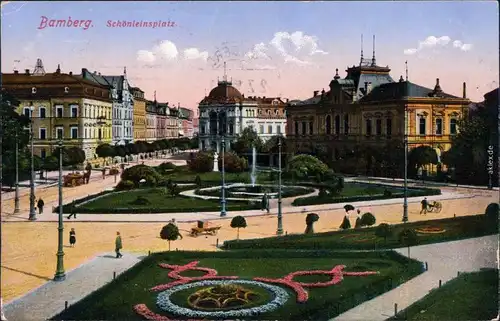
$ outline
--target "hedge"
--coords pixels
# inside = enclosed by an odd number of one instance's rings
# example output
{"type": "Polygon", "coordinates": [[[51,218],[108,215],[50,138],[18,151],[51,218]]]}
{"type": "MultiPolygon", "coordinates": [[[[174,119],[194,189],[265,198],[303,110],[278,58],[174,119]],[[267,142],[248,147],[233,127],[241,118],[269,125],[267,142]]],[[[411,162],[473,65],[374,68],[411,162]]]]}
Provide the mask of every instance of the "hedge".
{"type": "MultiPolygon", "coordinates": [[[[307,187],[303,188],[291,186],[292,190],[284,191],[282,191],[282,198],[288,198],[312,193],[316,190],[313,188],[307,187]]],[[[197,195],[206,196],[219,196],[220,192],[219,191],[221,190],[217,189],[215,190],[198,190],[194,193],[197,195]]],[[[229,197],[240,198],[245,196],[235,194],[231,195],[232,193],[226,189],[226,196],[229,197]],[[227,196],[230,195],[232,196],[227,196]]],[[[258,198],[260,196],[256,195],[255,194],[254,198],[258,198]]],[[[277,199],[277,195],[275,198],[277,199]]]]}
{"type": "MultiPolygon", "coordinates": [[[[385,195],[381,194],[377,195],[365,195],[342,197],[343,196],[337,197],[324,196],[326,197],[315,196],[303,197],[295,199],[292,203],[293,206],[298,206],[315,205],[337,203],[344,203],[360,201],[380,200],[385,199],[389,199],[401,197],[404,197],[404,193],[394,193],[390,195],[385,195]]],[[[440,195],[442,191],[438,189],[424,188],[408,190],[408,197],[414,197],[434,195],[440,195]]]]}
{"type": "MultiPolygon", "coordinates": [[[[98,197],[103,196],[117,191],[111,190],[107,190],[95,194],[89,195],[71,202],[63,205],[63,213],[70,213],[70,209],[74,204],[75,206],[94,199],[98,197]]],[[[57,206],[53,208],[53,213],[59,213],[59,206],[57,206]]],[[[76,210],[79,207],[75,207],[76,210]]]]}

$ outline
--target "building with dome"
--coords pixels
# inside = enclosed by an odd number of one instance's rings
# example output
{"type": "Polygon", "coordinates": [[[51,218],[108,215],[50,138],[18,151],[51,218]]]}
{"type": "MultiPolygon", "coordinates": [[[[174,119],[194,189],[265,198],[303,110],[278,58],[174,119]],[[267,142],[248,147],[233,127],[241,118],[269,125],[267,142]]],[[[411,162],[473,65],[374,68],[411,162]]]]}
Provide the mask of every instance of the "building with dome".
{"type": "Polygon", "coordinates": [[[226,150],[231,150],[231,145],[245,128],[253,128],[263,140],[265,140],[275,135],[280,134],[285,135],[286,119],[285,109],[287,101],[284,101],[280,98],[258,97],[254,96],[246,97],[227,80],[225,75],[222,81],[218,81],[218,85],[199,103],[199,146],[200,150],[213,150],[220,151],[222,138],[224,137],[226,144],[226,150]]]}

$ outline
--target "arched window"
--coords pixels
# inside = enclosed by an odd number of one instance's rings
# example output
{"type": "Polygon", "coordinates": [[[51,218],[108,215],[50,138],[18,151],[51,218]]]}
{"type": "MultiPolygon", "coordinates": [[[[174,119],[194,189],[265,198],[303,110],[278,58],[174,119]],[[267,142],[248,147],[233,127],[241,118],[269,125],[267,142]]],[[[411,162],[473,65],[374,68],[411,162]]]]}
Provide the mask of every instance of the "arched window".
{"type": "Polygon", "coordinates": [[[340,117],[341,116],[337,115],[335,117],[335,134],[338,135],[340,134],[340,117]]]}
{"type": "Polygon", "coordinates": [[[332,130],[331,125],[332,125],[331,122],[331,117],[332,116],[328,115],[326,117],[326,134],[330,135],[331,133],[331,128],[332,130]]]}
{"type": "Polygon", "coordinates": [[[450,120],[450,135],[454,135],[457,134],[457,120],[453,118],[451,119],[450,120]]]}

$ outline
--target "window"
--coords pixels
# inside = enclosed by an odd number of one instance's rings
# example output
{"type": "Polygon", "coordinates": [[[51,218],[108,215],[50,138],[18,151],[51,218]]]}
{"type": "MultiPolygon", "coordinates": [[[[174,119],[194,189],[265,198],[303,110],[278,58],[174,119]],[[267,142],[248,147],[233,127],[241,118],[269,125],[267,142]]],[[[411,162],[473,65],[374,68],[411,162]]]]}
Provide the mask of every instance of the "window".
{"type": "Polygon", "coordinates": [[[260,125],[259,129],[259,133],[262,134],[264,133],[264,126],[262,125],[260,125]]]}
{"type": "Polygon", "coordinates": [[[279,125],[278,124],[276,128],[277,130],[277,134],[281,134],[281,126],[279,125]]]}
{"type": "Polygon", "coordinates": [[[345,116],[344,114],[344,133],[345,135],[349,134],[349,117],[347,113],[345,116]]]}
{"type": "Polygon", "coordinates": [[[376,119],[376,134],[377,136],[381,136],[382,134],[382,120],[380,119],[376,119]]]}
{"type": "Polygon", "coordinates": [[[272,129],[272,125],[269,125],[268,128],[268,133],[271,134],[272,134],[273,130],[272,129]]]}
{"type": "Polygon", "coordinates": [[[309,122],[309,133],[311,136],[314,132],[314,124],[313,122],[309,122]]]}
{"type": "Polygon", "coordinates": [[[436,135],[442,135],[443,133],[443,122],[441,118],[437,118],[439,119],[436,119],[436,135]]]}
{"type": "Polygon", "coordinates": [[[372,134],[372,124],[371,119],[366,119],[365,122],[366,135],[369,136],[372,134]]]}
{"type": "Polygon", "coordinates": [[[421,136],[425,136],[426,134],[426,119],[424,117],[420,117],[419,122],[419,133],[421,136]]]}
{"type": "Polygon", "coordinates": [[[60,127],[56,128],[56,138],[59,139],[63,139],[64,133],[64,129],[63,127],[60,127]]]}
{"type": "Polygon", "coordinates": [[[326,120],[326,134],[330,135],[331,133],[331,116],[329,115],[327,115],[326,120]]]}
{"type": "Polygon", "coordinates": [[[62,118],[63,116],[63,106],[56,106],[56,117],[58,118],[62,118]]]}
{"type": "Polygon", "coordinates": [[[46,118],[46,108],[44,107],[39,107],[39,118],[46,118]]]}
{"type": "Polygon", "coordinates": [[[294,128],[295,126],[295,131],[294,131],[297,136],[299,133],[299,125],[297,121],[295,121],[294,126],[295,124],[294,128]]]}
{"type": "Polygon", "coordinates": [[[78,127],[71,127],[71,139],[78,139],[78,127]]]}
{"type": "Polygon", "coordinates": [[[45,140],[46,138],[46,128],[39,128],[39,139],[41,140],[45,140]]]}
{"type": "Polygon", "coordinates": [[[77,118],[78,116],[78,106],[71,106],[71,117],[73,118],[77,118]]]}
{"type": "Polygon", "coordinates": [[[305,135],[306,133],[306,122],[302,122],[302,135],[305,135]]]}
{"type": "Polygon", "coordinates": [[[450,122],[450,135],[453,135],[457,134],[457,120],[455,119],[451,119],[450,122]]]}
{"type": "Polygon", "coordinates": [[[88,135],[88,130],[86,127],[84,130],[84,138],[89,138],[88,135]]]}
{"type": "Polygon", "coordinates": [[[40,152],[40,157],[43,159],[47,158],[46,157],[46,149],[42,148],[40,152]]]}
{"type": "Polygon", "coordinates": [[[392,134],[392,120],[393,119],[389,118],[387,119],[386,120],[386,134],[389,138],[392,134]]]}
{"type": "Polygon", "coordinates": [[[340,134],[340,117],[341,116],[337,115],[335,117],[335,134],[338,135],[340,134]]]}
{"type": "Polygon", "coordinates": [[[32,94],[36,94],[37,90],[35,87],[32,87],[32,94]]]}
{"type": "Polygon", "coordinates": [[[28,107],[24,107],[23,112],[24,116],[25,116],[29,118],[31,117],[30,112],[30,108],[28,107]]]}

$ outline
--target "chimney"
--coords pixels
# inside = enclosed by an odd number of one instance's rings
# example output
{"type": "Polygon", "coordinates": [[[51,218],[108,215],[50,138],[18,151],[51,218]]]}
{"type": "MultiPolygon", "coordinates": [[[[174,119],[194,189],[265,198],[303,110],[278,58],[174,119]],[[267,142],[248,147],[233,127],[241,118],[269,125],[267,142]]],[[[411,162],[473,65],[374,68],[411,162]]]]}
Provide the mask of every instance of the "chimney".
{"type": "Polygon", "coordinates": [[[467,98],[466,91],[466,82],[463,82],[463,99],[466,99],[467,98]]]}
{"type": "Polygon", "coordinates": [[[18,70],[14,70],[14,74],[19,74],[18,70]]]}
{"type": "Polygon", "coordinates": [[[70,71],[69,74],[71,77],[73,75],[72,71],[70,71]]]}
{"type": "Polygon", "coordinates": [[[266,99],[266,96],[263,96],[263,99],[266,99]]]}
{"type": "Polygon", "coordinates": [[[30,70],[29,69],[25,69],[25,73],[26,75],[30,75],[30,70]]]}
{"type": "Polygon", "coordinates": [[[288,97],[287,99],[286,97],[286,103],[290,102],[289,101],[288,97]]]}
{"type": "Polygon", "coordinates": [[[315,98],[318,94],[320,92],[317,90],[313,92],[315,98]]]}
{"type": "Polygon", "coordinates": [[[59,63],[56,70],[56,74],[60,74],[61,72],[60,65],[59,63]]]}
{"type": "Polygon", "coordinates": [[[403,76],[401,74],[399,81],[400,82],[404,82],[403,76]]]}

